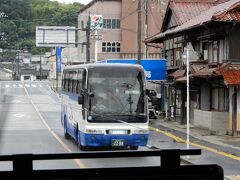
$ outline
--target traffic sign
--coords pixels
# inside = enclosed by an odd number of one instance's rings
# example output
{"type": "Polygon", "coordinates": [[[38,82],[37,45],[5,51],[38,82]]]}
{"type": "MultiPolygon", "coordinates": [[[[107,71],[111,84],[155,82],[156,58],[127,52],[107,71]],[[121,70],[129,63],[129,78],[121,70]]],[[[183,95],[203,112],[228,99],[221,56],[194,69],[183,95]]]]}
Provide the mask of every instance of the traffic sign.
{"type": "Polygon", "coordinates": [[[91,18],[91,22],[90,29],[93,30],[97,30],[102,29],[103,25],[103,16],[101,15],[91,15],[90,18],[91,18]]]}

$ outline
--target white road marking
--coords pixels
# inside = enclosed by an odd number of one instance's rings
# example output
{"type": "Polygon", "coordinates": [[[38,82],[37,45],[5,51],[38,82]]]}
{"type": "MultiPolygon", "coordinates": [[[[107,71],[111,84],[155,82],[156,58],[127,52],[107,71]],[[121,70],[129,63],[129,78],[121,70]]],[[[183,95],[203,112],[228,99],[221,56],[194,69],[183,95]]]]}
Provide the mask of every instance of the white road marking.
{"type": "Polygon", "coordinates": [[[13,87],[16,87],[16,84],[13,84],[13,87]]]}
{"type": "MultiPolygon", "coordinates": [[[[35,104],[34,103],[29,94],[26,88],[24,86],[25,93],[26,91],[27,96],[34,108],[41,120],[45,126],[53,136],[62,146],[65,150],[71,153],[73,152],[71,150],[61,139],[50,127],[47,123],[45,119],[44,119],[42,115],[35,104]]],[[[74,162],[81,168],[86,168],[86,166],[81,160],[77,159],[73,159],[74,162]]]]}
{"type": "Polygon", "coordinates": [[[25,114],[13,114],[14,117],[21,118],[25,116],[25,114]]]}
{"type": "Polygon", "coordinates": [[[9,84],[5,84],[5,87],[8,88],[11,86],[9,84]]]}
{"type": "Polygon", "coordinates": [[[36,87],[36,85],[35,84],[31,84],[32,87],[36,87]]]}
{"type": "Polygon", "coordinates": [[[29,84],[25,84],[25,87],[30,87],[30,85],[29,84]]]}
{"type": "Polygon", "coordinates": [[[23,87],[23,85],[21,84],[19,84],[19,87],[23,87]]]}
{"type": "Polygon", "coordinates": [[[42,87],[41,83],[40,85],[39,83],[39,87],[42,87]]]}
{"type": "Polygon", "coordinates": [[[10,102],[15,103],[19,103],[23,101],[18,100],[14,100],[10,102]]]}

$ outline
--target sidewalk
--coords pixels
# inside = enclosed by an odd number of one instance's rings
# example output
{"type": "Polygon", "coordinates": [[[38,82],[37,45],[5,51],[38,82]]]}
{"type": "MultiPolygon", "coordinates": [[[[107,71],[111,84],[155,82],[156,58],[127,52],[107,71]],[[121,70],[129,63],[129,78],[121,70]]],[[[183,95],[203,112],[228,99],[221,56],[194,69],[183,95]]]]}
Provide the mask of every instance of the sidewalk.
{"type": "MultiPolygon", "coordinates": [[[[201,129],[193,126],[194,125],[190,125],[190,136],[194,138],[202,140],[212,144],[227,148],[231,148],[235,150],[239,151],[239,155],[240,153],[240,136],[236,137],[235,137],[228,135],[212,135],[211,132],[205,129],[201,129]]],[[[160,118],[156,119],[150,120],[150,126],[154,127],[155,128],[160,128],[162,127],[170,129],[186,134],[187,130],[187,126],[185,125],[181,125],[177,122],[163,118],[159,119],[160,118]]]]}
{"type": "MultiPolygon", "coordinates": [[[[221,151],[226,152],[229,154],[235,155],[238,160],[240,157],[240,137],[235,137],[227,135],[212,135],[210,131],[203,129],[198,128],[193,126],[194,125],[190,125],[190,143],[193,138],[200,140],[200,141],[196,143],[207,147],[216,149],[217,151],[221,151]]],[[[150,120],[150,127],[151,127],[164,131],[170,131],[172,135],[178,137],[179,133],[182,135],[181,139],[186,140],[187,125],[181,125],[177,122],[163,118],[161,119],[154,119],[150,120]]],[[[225,175],[224,179],[227,180],[240,180],[240,175],[225,175]]],[[[181,159],[185,160],[190,163],[195,163],[184,158],[181,159]]],[[[198,148],[200,147],[195,147],[198,148]]]]}

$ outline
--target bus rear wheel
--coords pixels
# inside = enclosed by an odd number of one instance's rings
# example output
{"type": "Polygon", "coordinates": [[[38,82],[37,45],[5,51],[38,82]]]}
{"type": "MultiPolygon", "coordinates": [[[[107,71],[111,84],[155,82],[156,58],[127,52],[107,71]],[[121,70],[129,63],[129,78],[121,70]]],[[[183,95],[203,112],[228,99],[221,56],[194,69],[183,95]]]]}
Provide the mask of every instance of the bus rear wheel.
{"type": "Polygon", "coordinates": [[[138,146],[130,146],[130,150],[137,150],[138,148],[138,146]]]}
{"type": "MultiPolygon", "coordinates": [[[[67,131],[67,127],[66,120],[64,120],[64,135],[65,139],[70,139],[71,138],[67,131]]],[[[65,119],[65,118],[64,117],[64,119],[65,119]]]]}

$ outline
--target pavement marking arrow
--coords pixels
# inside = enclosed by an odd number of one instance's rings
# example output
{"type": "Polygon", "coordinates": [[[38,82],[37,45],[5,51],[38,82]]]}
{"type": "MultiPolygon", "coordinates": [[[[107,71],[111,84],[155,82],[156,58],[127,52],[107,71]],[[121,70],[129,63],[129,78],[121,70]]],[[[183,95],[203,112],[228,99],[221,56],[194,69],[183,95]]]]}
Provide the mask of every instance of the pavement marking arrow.
{"type": "Polygon", "coordinates": [[[21,103],[23,101],[18,100],[15,100],[11,101],[11,103],[21,103]]]}
{"type": "Polygon", "coordinates": [[[16,118],[21,118],[25,116],[25,114],[15,114],[12,116],[18,117],[16,118]]]}

